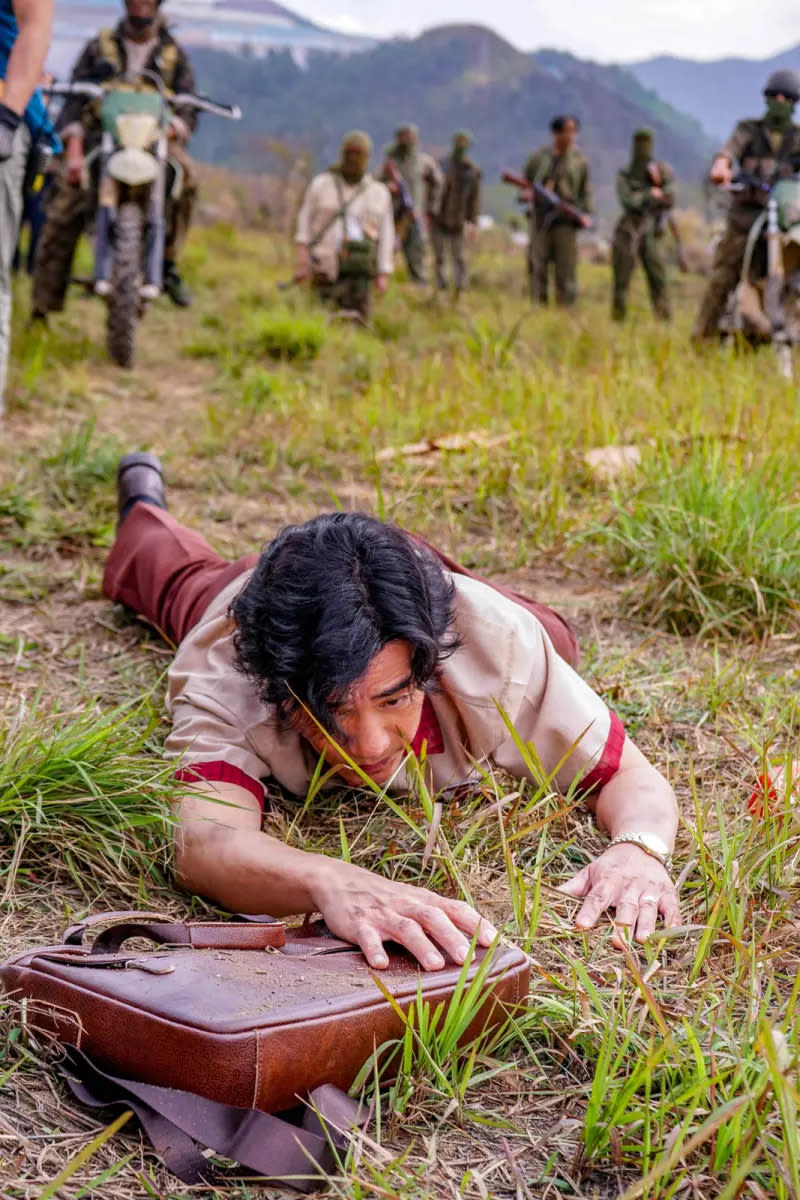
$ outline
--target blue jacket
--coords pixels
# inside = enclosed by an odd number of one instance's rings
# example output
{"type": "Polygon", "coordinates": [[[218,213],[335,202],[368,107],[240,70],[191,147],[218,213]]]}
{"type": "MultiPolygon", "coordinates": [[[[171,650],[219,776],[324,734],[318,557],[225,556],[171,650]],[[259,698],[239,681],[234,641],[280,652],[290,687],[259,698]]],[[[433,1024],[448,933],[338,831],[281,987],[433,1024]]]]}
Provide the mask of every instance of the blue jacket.
{"type": "MultiPolygon", "coordinates": [[[[55,153],[60,151],[61,145],[50,121],[41,92],[38,88],[33,94],[24,115],[34,143],[41,138],[48,139],[55,153]]],[[[13,9],[12,0],[0,0],[0,78],[4,78],[10,53],[18,34],[18,28],[13,9]]]]}

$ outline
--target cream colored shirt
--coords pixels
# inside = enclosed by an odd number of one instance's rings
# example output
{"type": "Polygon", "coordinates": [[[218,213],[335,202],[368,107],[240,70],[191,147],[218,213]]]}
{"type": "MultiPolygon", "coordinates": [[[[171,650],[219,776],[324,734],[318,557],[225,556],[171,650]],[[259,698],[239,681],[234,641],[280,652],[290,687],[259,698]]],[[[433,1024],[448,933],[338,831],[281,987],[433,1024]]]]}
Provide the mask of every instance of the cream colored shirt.
{"type": "MultiPolygon", "coordinates": [[[[428,694],[438,728],[428,739],[427,782],[436,790],[478,780],[483,769],[500,768],[519,778],[532,778],[503,714],[523,743],[531,742],[546,774],[556,771],[557,783],[563,791],[580,775],[582,786],[601,787],[617,770],[624,740],[622,726],[592,689],[558,655],[534,614],[484,584],[462,576],[454,576],[456,627],[463,645],[440,666],[436,688],[428,694]]],[[[263,800],[263,780],[273,778],[292,794],[305,795],[317,757],[295,731],[278,727],[250,682],[234,668],[233,625],[226,610],[250,577],[251,571],[233,581],[211,604],[202,619],[181,644],[168,674],[168,703],[174,726],[165,746],[168,756],[181,756],[181,769],[196,766],[202,777],[240,782],[263,800]]],[[[409,790],[406,774],[401,770],[388,789],[400,793],[409,790]]]]}
{"type": "Polygon", "coordinates": [[[388,276],[393,270],[394,226],[390,193],[385,185],[367,174],[360,183],[351,186],[338,176],[326,171],[316,176],[308,186],[298,215],[295,241],[300,244],[309,245],[325,229],[317,244],[311,248],[311,257],[316,269],[331,280],[337,277],[337,255],[343,241],[369,238],[377,241],[377,272],[388,276]],[[346,207],[346,217],[330,221],[342,206],[342,198],[346,207]]]}

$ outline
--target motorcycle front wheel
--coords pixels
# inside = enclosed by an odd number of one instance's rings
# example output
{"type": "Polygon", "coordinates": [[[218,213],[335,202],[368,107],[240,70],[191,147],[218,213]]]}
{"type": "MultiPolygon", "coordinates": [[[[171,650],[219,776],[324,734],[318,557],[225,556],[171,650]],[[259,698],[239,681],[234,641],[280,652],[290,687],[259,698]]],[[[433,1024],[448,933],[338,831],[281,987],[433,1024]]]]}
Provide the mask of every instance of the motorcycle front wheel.
{"type": "Polygon", "coordinates": [[[112,275],[112,288],[108,303],[107,326],[107,344],[110,355],[114,362],[123,367],[131,367],[134,363],[136,331],[140,313],[139,288],[142,261],[143,213],[141,206],[134,202],[124,202],[119,207],[115,223],[114,238],[114,253],[112,275]]]}

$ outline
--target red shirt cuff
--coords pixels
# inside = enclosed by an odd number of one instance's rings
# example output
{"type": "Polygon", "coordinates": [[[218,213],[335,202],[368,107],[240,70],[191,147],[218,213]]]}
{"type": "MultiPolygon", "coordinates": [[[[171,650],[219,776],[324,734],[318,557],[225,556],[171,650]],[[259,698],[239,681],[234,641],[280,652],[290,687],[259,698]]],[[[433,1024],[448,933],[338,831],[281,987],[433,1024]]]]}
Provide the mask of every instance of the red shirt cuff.
{"type": "Polygon", "coordinates": [[[223,761],[197,762],[174,771],[174,778],[179,781],[189,783],[202,781],[219,782],[226,782],[235,784],[248,790],[258,801],[263,811],[264,801],[264,787],[260,782],[236,766],[223,761]]]}
{"type": "Polygon", "coordinates": [[[610,711],[610,727],[608,737],[600,758],[586,775],[579,781],[578,790],[581,795],[591,791],[597,793],[612,779],[619,769],[626,736],[624,727],[617,715],[610,711]]]}

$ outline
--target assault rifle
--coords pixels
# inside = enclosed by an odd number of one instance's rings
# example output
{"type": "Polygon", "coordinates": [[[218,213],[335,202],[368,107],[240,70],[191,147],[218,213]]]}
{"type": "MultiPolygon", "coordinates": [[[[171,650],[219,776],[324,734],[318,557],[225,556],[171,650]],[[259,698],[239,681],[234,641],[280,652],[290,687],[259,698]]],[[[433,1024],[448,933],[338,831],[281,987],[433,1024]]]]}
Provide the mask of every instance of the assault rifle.
{"type": "Polygon", "coordinates": [[[585,228],[592,224],[589,215],[574,205],[563,199],[553,190],[540,183],[535,182],[506,169],[501,176],[502,181],[520,189],[520,203],[529,204],[538,199],[548,207],[543,225],[544,229],[548,228],[557,217],[564,217],[577,227],[585,228]]]}

